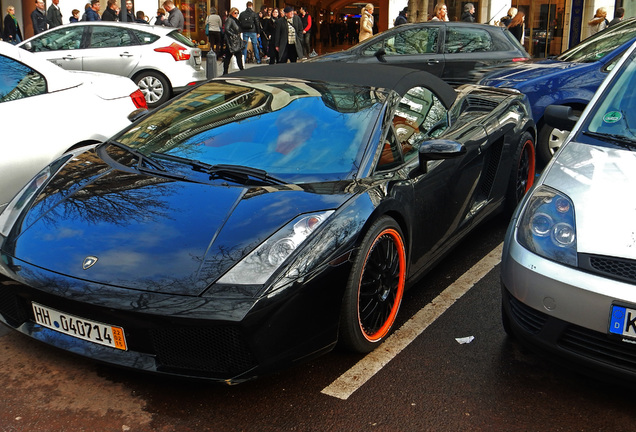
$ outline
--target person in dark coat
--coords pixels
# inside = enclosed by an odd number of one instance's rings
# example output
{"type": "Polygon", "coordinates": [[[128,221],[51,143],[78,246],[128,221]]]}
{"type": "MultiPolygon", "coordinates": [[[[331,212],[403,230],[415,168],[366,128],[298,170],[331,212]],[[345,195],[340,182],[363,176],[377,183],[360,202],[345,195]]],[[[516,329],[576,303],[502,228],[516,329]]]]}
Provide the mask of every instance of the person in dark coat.
{"type": "Polygon", "coordinates": [[[223,63],[223,73],[224,75],[228,73],[231,57],[233,56],[237,59],[237,64],[240,70],[244,70],[243,63],[243,57],[242,53],[243,47],[243,41],[241,37],[241,30],[238,19],[239,11],[236,7],[232,7],[225,23],[225,29],[224,36],[226,45],[223,63]]]}
{"type": "Polygon", "coordinates": [[[136,21],[135,15],[133,9],[133,5],[132,0],[126,0],[125,3],[125,8],[122,8],[119,13],[119,21],[122,22],[131,22],[131,23],[136,21]]]}
{"type": "Polygon", "coordinates": [[[43,32],[47,30],[46,13],[44,2],[43,0],[35,0],[36,7],[31,14],[31,18],[33,27],[34,34],[38,34],[43,32]]]}
{"type": "Polygon", "coordinates": [[[264,19],[262,23],[263,31],[266,36],[268,42],[268,48],[269,64],[274,64],[278,62],[278,52],[276,51],[275,40],[275,35],[276,23],[281,19],[277,8],[274,8],[271,13],[270,17],[264,19]]]}
{"type": "Polygon", "coordinates": [[[520,10],[510,22],[507,28],[515,37],[522,45],[524,42],[524,28],[525,14],[522,12],[520,10]]]}
{"type": "Polygon", "coordinates": [[[46,19],[49,29],[59,26],[63,24],[62,14],[60,10],[59,4],[59,0],[52,0],[52,3],[47,10],[46,19]]]}
{"type": "Polygon", "coordinates": [[[394,26],[398,26],[400,25],[407,24],[408,22],[407,18],[408,12],[408,7],[406,7],[401,11],[400,11],[398,16],[394,21],[394,26]]]}
{"type": "Polygon", "coordinates": [[[284,17],[278,20],[275,32],[275,46],[279,56],[279,63],[286,63],[288,59],[292,63],[303,57],[302,34],[303,29],[301,18],[294,14],[294,9],[290,6],[284,7],[284,17]]]}
{"type": "Polygon", "coordinates": [[[22,34],[19,25],[15,16],[15,10],[14,6],[7,6],[7,14],[4,19],[4,27],[3,40],[10,43],[15,45],[23,40],[22,34]]]}
{"type": "Polygon", "coordinates": [[[461,21],[474,23],[475,21],[474,12],[475,14],[475,8],[473,4],[474,3],[466,3],[464,6],[464,11],[461,17],[461,21]]]}
{"type": "Polygon", "coordinates": [[[119,7],[117,4],[117,0],[108,0],[107,7],[102,14],[101,21],[112,21],[114,22],[120,20],[118,15],[119,11],[119,7]]]}
{"type": "Polygon", "coordinates": [[[100,0],[91,0],[90,6],[85,8],[85,12],[81,20],[82,21],[99,21],[101,20],[100,16],[98,12],[100,9],[100,0]]]}

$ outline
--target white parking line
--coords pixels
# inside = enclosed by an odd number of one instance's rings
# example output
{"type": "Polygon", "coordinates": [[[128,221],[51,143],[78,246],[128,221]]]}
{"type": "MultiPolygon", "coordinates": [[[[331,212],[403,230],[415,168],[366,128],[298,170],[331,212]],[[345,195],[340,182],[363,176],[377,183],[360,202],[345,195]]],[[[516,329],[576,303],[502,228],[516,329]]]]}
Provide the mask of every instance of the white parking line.
{"type": "Polygon", "coordinates": [[[321,393],[341,399],[346,400],[359,388],[369,380],[405,348],[431,324],[439,317],[501,261],[503,243],[501,243],[487,255],[442,292],[430,303],[417,313],[399,329],[397,330],[376,349],[370,353],[332,383],[321,391],[321,393]]]}

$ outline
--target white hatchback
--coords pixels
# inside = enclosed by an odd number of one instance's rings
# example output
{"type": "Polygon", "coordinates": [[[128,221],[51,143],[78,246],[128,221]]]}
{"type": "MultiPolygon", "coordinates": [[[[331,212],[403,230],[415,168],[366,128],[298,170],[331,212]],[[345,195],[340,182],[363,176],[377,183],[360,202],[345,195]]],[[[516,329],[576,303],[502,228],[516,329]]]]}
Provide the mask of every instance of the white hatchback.
{"type": "Polygon", "coordinates": [[[0,142],[0,213],[15,194],[43,168],[70,148],[103,141],[130,124],[129,116],[134,110],[147,108],[144,96],[131,80],[113,75],[83,72],[69,72],[28,52],[0,40],[0,118],[2,134],[0,142]]]}
{"type": "Polygon", "coordinates": [[[149,107],[153,108],[162,104],[175,94],[206,79],[206,73],[201,63],[201,50],[189,39],[174,28],[133,23],[105,22],[82,22],[63,25],[39,34],[22,42],[19,46],[68,70],[79,70],[109,73],[128,77],[136,83],[144,94],[149,107]]]}

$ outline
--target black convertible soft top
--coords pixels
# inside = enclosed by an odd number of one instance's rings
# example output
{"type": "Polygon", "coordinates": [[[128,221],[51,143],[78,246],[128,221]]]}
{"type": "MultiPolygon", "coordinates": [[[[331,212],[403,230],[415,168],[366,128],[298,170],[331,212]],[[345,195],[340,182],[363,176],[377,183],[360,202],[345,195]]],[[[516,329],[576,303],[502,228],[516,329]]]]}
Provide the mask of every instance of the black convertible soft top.
{"type": "Polygon", "coordinates": [[[432,74],[419,70],[395,66],[372,64],[364,64],[333,62],[317,62],[305,63],[297,63],[279,64],[248,68],[232,73],[227,77],[275,77],[290,78],[357,85],[391,89],[404,96],[407,91],[414,87],[419,86],[429,89],[438,97],[444,106],[448,109],[456,99],[457,94],[451,86],[432,74]]]}

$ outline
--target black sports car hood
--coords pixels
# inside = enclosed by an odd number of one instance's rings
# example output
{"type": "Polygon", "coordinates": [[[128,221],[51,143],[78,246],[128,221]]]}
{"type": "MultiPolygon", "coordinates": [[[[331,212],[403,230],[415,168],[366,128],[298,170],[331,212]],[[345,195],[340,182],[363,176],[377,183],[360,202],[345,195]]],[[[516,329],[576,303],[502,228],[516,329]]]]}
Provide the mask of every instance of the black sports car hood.
{"type": "Polygon", "coordinates": [[[2,252],[16,259],[56,273],[93,282],[141,290],[186,295],[199,295],[238,261],[276,231],[300,214],[337,208],[351,195],[344,192],[343,183],[321,184],[320,192],[313,191],[311,185],[301,187],[293,185],[249,187],[229,181],[199,183],[169,179],[128,170],[115,169],[107,164],[92,150],[76,157],[54,176],[37,197],[31,208],[23,213],[4,242],[2,252]]]}

